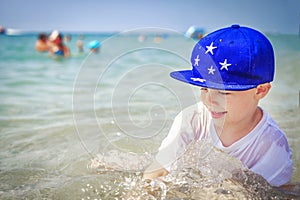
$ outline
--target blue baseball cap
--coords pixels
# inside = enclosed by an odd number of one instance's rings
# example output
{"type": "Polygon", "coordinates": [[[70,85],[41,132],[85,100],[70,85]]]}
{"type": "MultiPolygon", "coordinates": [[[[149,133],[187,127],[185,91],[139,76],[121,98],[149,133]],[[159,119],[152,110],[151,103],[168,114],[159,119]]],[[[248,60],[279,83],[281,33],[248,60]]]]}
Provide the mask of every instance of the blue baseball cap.
{"type": "Polygon", "coordinates": [[[261,33],[253,29],[246,27],[242,27],[238,25],[232,25],[231,27],[220,29],[209,34],[202,38],[195,46],[192,52],[191,58],[192,70],[188,70],[171,72],[170,76],[175,79],[198,86],[221,90],[232,90],[236,91],[241,90],[246,90],[257,87],[260,84],[272,82],[274,77],[274,52],[270,41],[261,33]]]}

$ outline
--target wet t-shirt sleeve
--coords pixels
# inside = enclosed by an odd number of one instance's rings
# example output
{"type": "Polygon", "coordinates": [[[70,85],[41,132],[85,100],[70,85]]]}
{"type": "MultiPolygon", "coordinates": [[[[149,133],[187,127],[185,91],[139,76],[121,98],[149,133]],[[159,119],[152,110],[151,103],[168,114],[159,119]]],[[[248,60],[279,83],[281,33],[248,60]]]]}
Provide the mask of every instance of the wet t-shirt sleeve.
{"type": "Polygon", "coordinates": [[[206,132],[209,128],[205,128],[207,125],[207,117],[203,116],[206,113],[203,113],[203,104],[196,104],[189,107],[184,110],[178,114],[174,120],[171,128],[167,137],[163,141],[156,156],[156,160],[166,169],[169,171],[172,165],[184,152],[188,144],[195,140],[203,138],[206,136],[206,132]]]}
{"type": "Polygon", "coordinates": [[[263,176],[271,185],[276,186],[280,186],[289,182],[291,178],[292,174],[292,152],[290,148],[287,140],[285,136],[279,132],[275,133],[271,133],[269,134],[267,142],[265,142],[266,148],[261,153],[257,162],[249,169],[263,176]]]}

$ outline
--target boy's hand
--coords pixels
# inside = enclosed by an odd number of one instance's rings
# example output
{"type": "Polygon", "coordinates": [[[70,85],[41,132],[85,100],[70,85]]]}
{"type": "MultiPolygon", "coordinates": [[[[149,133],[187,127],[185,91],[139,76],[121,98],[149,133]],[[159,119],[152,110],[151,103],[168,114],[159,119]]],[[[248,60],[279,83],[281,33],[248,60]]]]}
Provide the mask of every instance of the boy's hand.
{"type": "Polygon", "coordinates": [[[154,179],[161,176],[166,176],[169,172],[156,161],[154,161],[145,171],[143,175],[143,179],[154,179]]]}

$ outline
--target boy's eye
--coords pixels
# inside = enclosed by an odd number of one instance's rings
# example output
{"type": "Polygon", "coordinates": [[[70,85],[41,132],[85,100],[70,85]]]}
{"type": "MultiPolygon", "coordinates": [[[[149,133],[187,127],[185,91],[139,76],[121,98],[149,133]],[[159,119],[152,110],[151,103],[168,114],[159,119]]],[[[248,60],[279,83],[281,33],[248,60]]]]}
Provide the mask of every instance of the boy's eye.
{"type": "Polygon", "coordinates": [[[229,95],[231,93],[224,91],[219,91],[219,94],[224,95],[229,95]]]}
{"type": "Polygon", "coordinates": [[[209,89],[205,88],[200,88],[201,91],[207,91],[209,89]]]}

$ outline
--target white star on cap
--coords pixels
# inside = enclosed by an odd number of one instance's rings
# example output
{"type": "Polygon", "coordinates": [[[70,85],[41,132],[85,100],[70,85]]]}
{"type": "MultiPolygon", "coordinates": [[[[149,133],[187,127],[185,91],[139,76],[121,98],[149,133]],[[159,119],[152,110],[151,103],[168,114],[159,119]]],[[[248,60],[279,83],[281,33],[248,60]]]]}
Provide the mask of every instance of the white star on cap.
{"type": "Polygon", "coordinates": [[[206,81],[205,79],[197,78],[193,78],[193,77],[190,79],[196,82],[197,81],[202,83],[206,81]]]}
{"type": "Polygon", "coordinates": [[[213,67],[212,65],[209,69],[208,67],[208,74],[210,74],[214,75],[214,71],[215,71],[217,70],[213,68],[213,67]]]}
{"type": "Polygon", "coordinates": [[[213,56],[213,49],[218,48],[215,46],[213,46],[213,42],[211,42],[210,46],[206,46],[207,49],[205,53],[206,55],[209,51],[213,56]]]}
{"type": "Polygon", "coordinates": [[[226,69],[228,72],[228,66],[231,66],[231,64],[227,63],[227,59],[225,59],[223,63],[219,62],[219,63],[222,67],[221,66],[220,70],[226,69]]]}
{"type": "Polygon", "coordinates": [[[198,54],[197,56],[194,60],[194,62],[195,60],[194,65],[197,66],[200,64],[198,62],[200,61],[199,56],[198,54]]]}

